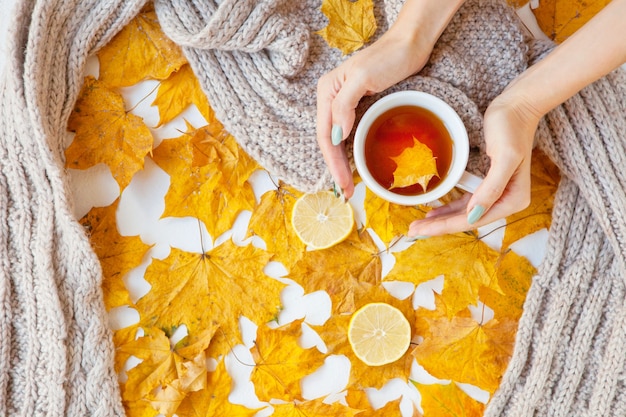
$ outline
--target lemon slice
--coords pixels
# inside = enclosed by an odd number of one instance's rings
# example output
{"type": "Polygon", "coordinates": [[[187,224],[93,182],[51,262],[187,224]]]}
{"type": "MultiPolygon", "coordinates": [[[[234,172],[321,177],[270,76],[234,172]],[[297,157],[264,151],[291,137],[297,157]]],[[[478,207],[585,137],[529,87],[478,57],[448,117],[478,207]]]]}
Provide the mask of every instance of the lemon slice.
{"type": "Polygon", "coordinates": [[[403,356],[409,347],[411,340],[411,328],[408,321],[400,310],[386,303],[370,303],[362,307],[353,314],[348,329],[348,336],[349,342],[356,356],[368,366],[378,366],[394,362],[403,356]]]}
{"type": "Polygon", "coordinates": [[[354,223],[354,216],[352,208],[349,204],[329,191],[323,191],[302,195],[294,204],[292,212],[292,225],[298,237],[312,249],[325,249],[343,241],[351,233],[354,223]]]}

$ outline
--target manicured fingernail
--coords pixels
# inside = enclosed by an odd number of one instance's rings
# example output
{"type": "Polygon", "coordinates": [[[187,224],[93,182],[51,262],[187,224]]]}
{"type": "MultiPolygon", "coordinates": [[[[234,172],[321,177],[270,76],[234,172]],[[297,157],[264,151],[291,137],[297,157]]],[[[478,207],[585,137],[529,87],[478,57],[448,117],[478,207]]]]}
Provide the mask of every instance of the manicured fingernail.
{"type": "Polygon", "coordinates": [[[467,222],[471,225],[477,222],[483,215],[485,211],[484,207],[480,205],[476,205],[470,212],[467,217],[467,222]]]}
{"type": "Polygon", "coordinates": [[[343,138],[343,134],[342,127],[339,125],[333,125],[332,127],[331,136],[332,144],[336,146],[340,144],[343,138]]]}
{"type": "Polygon", "coordinates": [[[342,188],[338,187],[333,181],[333,192],[335,197],[337,198],[341,198],[343,202],[346,202],[345,194],[342,188]]]}
{"type": "Polygon", "coordinates": [[[407,238],[407,241],[410,242],[414,242],[418,240],[422,240],[427,239],[431,236],[421,235],[417,235],[412,237],[407,238]]]}

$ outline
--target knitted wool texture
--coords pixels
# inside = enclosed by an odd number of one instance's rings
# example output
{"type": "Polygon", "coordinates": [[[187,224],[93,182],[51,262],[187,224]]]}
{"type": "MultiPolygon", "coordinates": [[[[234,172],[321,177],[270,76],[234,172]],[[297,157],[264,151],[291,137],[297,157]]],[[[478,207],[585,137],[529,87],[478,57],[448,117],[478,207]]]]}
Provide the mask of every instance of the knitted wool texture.
{"type": "MultiPolygon", "coordinates": [[[[87,56],[104,44],[141,8],[143,1],[16,0],[16,15],[9,39],[9,70],[0,77],[0,188],[1,330],[0,413],[15,415],[122,415],[116,378],[112,370],[112,348],[101,301],[99,265],[80,227],[72,217],[62,162],[63,139],[67,121],[81,83],[81,73],[87,56]]],[[[619,70],[582,91],[543,119],[536,135],[538,145],[558,164],[564,177],[557,194],[546,258],[530,289],[520,323],[514,353],[500,387],[487,406],[486,416],[513,416],[626,415],[625,375],[626,327],[625,287],[626,203],[624,164],[626,121],[626,78],[619,70]]],[[[302,190],[317,190],[331,184],[315,139],[315,90],[318,77],[345,59],[313,33],[327,24],[315,0],[156,0],[156,10],[165,32],[182,47],[218,116],[244,149],[275,175],[302,190]]],[[[482,114],[491,99],[550,46],[527,41],[512,11],[495,1],[467,1],[439,40],[426,69],[386,92],[415,87],[445,99],[459,112],[468,129],[473,152],[468,168],[483,175],[488,167],[482,136],[482,114]]],[[[395,20],[403,0],[377,0],[375,12],[379,19],[376,38],[395,20]]],[[[377,96],[362,100],[359,115],[377,96]]]]}

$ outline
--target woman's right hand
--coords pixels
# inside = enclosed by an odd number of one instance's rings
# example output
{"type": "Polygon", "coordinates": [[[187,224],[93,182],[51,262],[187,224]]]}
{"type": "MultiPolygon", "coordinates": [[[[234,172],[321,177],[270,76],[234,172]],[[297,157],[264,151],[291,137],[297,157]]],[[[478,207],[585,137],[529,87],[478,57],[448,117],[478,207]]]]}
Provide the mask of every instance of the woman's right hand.
{"type": "Polygon", "coordinates": [[[345,198],[350,198],[354,190],[352,174],[343,143],[352,130],[355,119],[355,109],[363,96],[380,92],[416,73],[426,64],[435,43],[458,7],[462,4],[462,0],[407,0],[402,9],[395,24],[373,44],[355,54],[342,64],[319,79],[317,89],[317,137],[320,148],[337,187],[341,188],[345,198]]]}

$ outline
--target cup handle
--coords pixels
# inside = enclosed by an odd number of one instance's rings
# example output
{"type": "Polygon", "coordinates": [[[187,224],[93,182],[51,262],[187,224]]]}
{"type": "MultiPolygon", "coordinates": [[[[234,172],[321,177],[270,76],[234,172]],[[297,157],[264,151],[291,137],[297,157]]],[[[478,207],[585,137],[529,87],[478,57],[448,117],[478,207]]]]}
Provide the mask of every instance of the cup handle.
{"type": "Polygon", "coordinates": [[[460,188],[465,191],[472,193],[474,193],[483,180],[483,179],[465,170],[456,186],[456,187],[460,188]]]}

